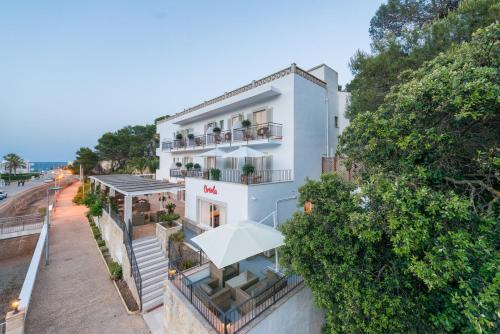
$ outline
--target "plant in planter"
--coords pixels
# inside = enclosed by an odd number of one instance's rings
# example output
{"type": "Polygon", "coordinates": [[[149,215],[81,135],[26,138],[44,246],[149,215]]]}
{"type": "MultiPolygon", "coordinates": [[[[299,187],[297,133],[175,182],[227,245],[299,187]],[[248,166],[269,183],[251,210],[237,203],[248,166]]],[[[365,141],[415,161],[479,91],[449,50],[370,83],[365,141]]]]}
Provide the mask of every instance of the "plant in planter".
{"type": "Polygon", "coordinates": [[[191,162],[190,162],[185,165],[185,166],[187,170],[191,170],[193,168],[194,164],[191,162]]]}
{"type": "Polygon", "coordinates": [[[247,141],[247,144],[250,137],[250,133],[249,129],[251,125],[251,121],[247,119],[246,119],[241,122],[242,126],[242,127],[246,129],[244,132],[244,136],[247,141]]]}
{"type": "Polygon", "coordinates": [[[178,162],[175,164],[177,168],[181,168],[182,167],[182,163],[180,162],[178,162]]]}
{"type": "Polygon", "coordinates": [[[115,280],[116,281],[121,279],[122,277],[122,268],[120,264],[114,261],[111,261],[108,265],[108,266],[110,273],[111,279],[115,280]]]}
{"type": "Polygon", "coordinates": [[[215,168],[211,168],[213,169],[210,169],[210,179],[212,180],[219,181],[220,179],[221,172],[220,169],[215,168]]]}
{"type": "Polygon", "coordinates": [[[169,203],[166,205],[167,213],[171,214],[174,213],[175,207],[176,209],[176,204],[172,203],[169,203]]]}
{"type": "Polygon", "coordinates": [[[165,213],[161,215],[160,214],[159,220],[163,223],[160,225],[167,227],[171,227],[175,226],[174,222],[180,218],[179,214],[175,213],[165,213]]]}
{"type": "Polygon", "coordinates": [[[192,138],[193,140],[195,136],[194,135],[194,134],[191,133],[187,135],[188,139],[192,140],[192,138]]]}
{"type": "Polygon", "coordinates": [[[193,166],[194,170],[199,170],[197,171],[201,170],[201,165],[197,163],[196,162],[193,166]]]}
{"type": "Polygon", "coordinates": [[[249,183],[250,175],[251,175],[255,172],[255,168],[253,165],[249,164],[246,164],[242,166],[242,183],[247,184],[249,183]]]}
{"type": "Polygon", "coordinates": [[[253,174],[255,171],[255,167],[253,165],[249,164],[246,164],[242,166],[242,171],[244,176],[245,175],[247,176],[253,174]]]}
{"type": "Polygon", "coordinates": [[[176,136],[177,141],[178,140],[182,140],[183,138],[183,137],[182,133],[177,133],[176,136]]]}
{"type": "Polygon", "coordinates": [[[221,141],[220,132],[221,134],[221,128],[219,127],[214,127],[213,130],[212,130],[215,136],[215,139],[216,143],[220,143],[221,141]]]}

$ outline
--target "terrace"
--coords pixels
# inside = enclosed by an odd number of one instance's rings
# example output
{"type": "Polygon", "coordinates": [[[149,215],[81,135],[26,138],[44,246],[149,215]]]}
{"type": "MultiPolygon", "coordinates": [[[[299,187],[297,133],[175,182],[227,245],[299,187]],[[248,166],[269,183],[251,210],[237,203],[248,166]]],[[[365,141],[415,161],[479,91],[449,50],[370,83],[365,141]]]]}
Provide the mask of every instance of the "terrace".
{"type": "MultiPolygon", "coordinates": [[[[233,263],[227,265],[242,254],[243,247],[239,246],[239,250],[229,247],[230,257],[222,261],[218,261],[217,257],[209,245],[210,238],[204,243],[199,237],[207,237],[207,233],[190,240],[190,244],[169,242],[169,258],[170,263],[169,278],[173,284],[218,333],[225,334],[237,333],[266,310],[302,284],[303,280],[299,275],[291,275],[287,276],[279,272],[274,263],[276,254],[271,250],[257,253],[250,256],[246,256],[233,263]],[[192,243],[199,243],[203,246],[200,250],[191,246],[192,243]],[[210,258],[202,249],[206,249],[211,254],[210,258]]],[[[215,235],[223,229],[218,228],[209,233],[214,233],[214,238],[223,236],[215,235]]]]}

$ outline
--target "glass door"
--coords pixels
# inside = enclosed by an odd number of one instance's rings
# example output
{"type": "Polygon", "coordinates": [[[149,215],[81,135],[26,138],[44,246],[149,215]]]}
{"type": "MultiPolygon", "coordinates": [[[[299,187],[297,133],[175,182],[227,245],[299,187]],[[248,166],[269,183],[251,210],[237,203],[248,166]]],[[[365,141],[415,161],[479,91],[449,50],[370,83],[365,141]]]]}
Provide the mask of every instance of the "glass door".
{"type": "Polygon", "coordinates": [[[206,227],[215,228],[226,223],[225,218],[226,214],[226,210],[224,205],[222,205],[199,199],[198,202],[199,213],[198,214],[200,224],[206,227]]]}

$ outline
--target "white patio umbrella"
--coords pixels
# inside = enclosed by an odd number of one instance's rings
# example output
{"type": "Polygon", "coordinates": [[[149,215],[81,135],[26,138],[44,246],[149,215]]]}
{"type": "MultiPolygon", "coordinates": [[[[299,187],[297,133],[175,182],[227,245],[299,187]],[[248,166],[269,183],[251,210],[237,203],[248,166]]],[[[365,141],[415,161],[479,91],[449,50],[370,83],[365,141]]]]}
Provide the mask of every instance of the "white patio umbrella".
{"type": "Polygon", "coordinates": [[[253,149],[247,146],[242,146],[237,149],[222,156],[225,158],[261,158],[267,155],[262,152],[254,149],[253,149]]]}
{"type": "Polygon", "coordinates": [[[216,158],[219,157],[226,155],[226,152],[223,151],[218,148],[216,148],[198,155],[196,156],[201,157],[214,157],[215,159],[215,167],[217,167],[216,164],[216,158]]]}
{"type": "Polygon", "coordinates": [[[240,222],[238,223],[232,223],[223,225],[203,233],[191,239],[194,242],[204,251],[209,258],[219,269],[238,262],[252,256],[280,246],[284,243],[284,236],[278,231],[271,227],[253,222],[240,222]]]}

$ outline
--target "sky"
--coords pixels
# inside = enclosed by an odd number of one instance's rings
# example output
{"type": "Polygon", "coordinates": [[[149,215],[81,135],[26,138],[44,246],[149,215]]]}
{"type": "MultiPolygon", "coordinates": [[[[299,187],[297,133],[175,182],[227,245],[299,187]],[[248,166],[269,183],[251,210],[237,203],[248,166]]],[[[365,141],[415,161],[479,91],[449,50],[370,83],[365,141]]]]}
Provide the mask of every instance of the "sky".
{"type": "Polygon", "coordinates": [[[102,134],[128,125],[151,124],[156,117],[175,113],[289,66],[293,62],[305,70],[324,62],[338,72],[340,84],[345,85],[353,78],[348,66],[350,57],[359,49],[369,51],[370,41],[368,31],[369,21],[383,0],[236,1],[168,1],[130,0],[42,1],[4,0],[0,2],[0,157],[12,151],[31,161],[71,161],[79,147],[85,146],[93,148],[102,134]]]}

